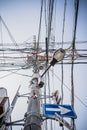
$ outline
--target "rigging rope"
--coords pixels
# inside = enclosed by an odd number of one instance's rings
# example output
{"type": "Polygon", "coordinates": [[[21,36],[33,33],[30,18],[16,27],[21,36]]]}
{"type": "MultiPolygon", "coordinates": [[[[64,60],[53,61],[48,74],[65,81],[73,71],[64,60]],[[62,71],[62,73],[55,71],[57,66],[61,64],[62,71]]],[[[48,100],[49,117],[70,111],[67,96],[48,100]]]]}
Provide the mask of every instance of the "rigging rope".
{"type": "MultiPolygon", "coordinates": [[[[0,15],[0,26],[1,34],[1,38],[2,50],[3,48],[3,39],[2,26],[2,21],[1,23],[2,20],[0,15]]],[[[4,63],[5,63],[4,54],[4,50],[2,54],[4,63]]]]}
{"type": "Polygon", "coordinates": [[[46,37],[47,35],[47,7],[46,9],[47,5],[46,0],[44,0],[44,13],[45,23],[46,33],[46,37]]]}
{"type": "MultiPolygon", "coordinates": [[[[63,61],[61,61],[62,65],[61,63],[61,104],[63,104],[63,99],[64,95],[63,88],[64,76],[64,72],[63,61]]],[[[63,22],[62,35],[62,45],[61,45],[63,49],[64,36],[65,28],[65,22],[66,10],[67,0],[65,0],[64,5],[64,9],[63,18],[63,22]]],[[[62,130],[64,130],[64,126],[63,125],[62,130]]]]}
{"type": "MultiPolygon", "coordinates": [[[[67,0],[65,0],[64,5],[64,9],[63,18],[63,22],[62,35],[62,45],[61,45],[63,49],[64,36],[65,26],[65,15],[66,17],[65,13],[66,15],[66,10],[67,0]]],[[[61,74],[62,78],[61,85],[61,93],[62,95],[61,100],[62,105],[63,103],[63,81],[64,79],[63,74],[64,76],[63,71],[63,62],[62,60],[61,69],[61,74]]]]}
{"type": "MultiPolygon", "coordinates": [[[[72,45],[72,60],[71,73],[71,102],[73,109],[74,107],[74,63],[73,65],[74,61],[74,52],[75,46],[76,34],[77,24],[78,12],[79,4],[79,0],[75,0],[75,13],[74,26],[73,36],[72,45]]],[[[71,119],[71,123],[73,130],[74,130],[75,126],[75,122],[74,119],[71,119]]]]}
{"type": "MultiPolygon", "coordinates": [[[[0,15],[0,19],[7,31],[11,39],[15,46],[19,48],[19,47],[11,33],[4,21],[0,15]]],[[[20,51],[22,56],[23,56],[21,49],[20,51]]],[[[26,60],[23,59],[23,60],[26,64],[26,60]]],[[[4,54],[3,53],[3,55],[4,55],[4,54]]]]}
{"type": "Polygon", "coordinates": [[[65,26],[65,22],[66,18],[65,20],[66,14],[66,10],[67,4],[67,0],[65,0],[64,5],[64,11],[63,18],[63,22],[62,35],[62,48],[63,48],[64,36],[65,26]]]}
{"type": "Polygon", "coordinates": [[[1,20],[2,20],[0,15],[0,24],[1,36],[1,42],[3,45],[3,38],[2,29],[2,25],[1,20]]]}
{"type": "MultiPolygon", "coordinates": [[[[46,13],[46,7],[45,8],[45,19],[46,33],[46,69],[48,65],[48,54],[49,44],[51,32],[52,18],[53,14],[54,0],[49,0],[48,3],[48,10],[49,8],[48,13],[48,25],[47,27],[46,13]],[[48,31],[47,29],[48,26],[48,31]],[[47,33],[48,33],[48,34],[47,35],[47,33]]],[[[50,95],[50,86],[49,82],[50,82],[49,72],[48,71],[47,76],[48,82],[47,80],[48,91],[49,97],[50,95]]],[[[50,123],[50,129],[52,130],[52,120],[50,123]]],[[[46,130],[48,128],[46,123],[46,130]]],[[[51,102],[49,98],[49,104],[51,102]]],[[[45,0],[45,5],[46,5],[46,1],[45,0]]],[[[45,89],[45,91],[46,91],[46,90],[45,89]]]]}
{"type": "Polygon", "coordinates": [[[52,0],[49,0],[49,10],[48,23],[48,37],[47,35],[48,39],[48,47],[49,45],[51,32],[52,19],[53,15],[54,2],[54,0],[50,1],[52,0]]]}
{"type": "MultiPolygon", "coordinates": [[[[13,74],[12,72],[9,73],[1,77],[0,78],[1,79],[2,79],[9,76],[13,74]]],[[[19,70],[19,69],[15,71],[13,72],[18,72],[19,70]]]]}
{"type": "Polygon", "coordinates": [[[41,32],[41,28],[42,18],[43,6],[43,0],[41,0],[41,6],[40,15],[39,28],[38,34],[37,47],[37,51],[38,53],[39,46],[40,36],[41,32]]]}
{"type": "Polygon", "coordinates": [[[75,0],[75,15],[74,28],[73,36],[72,47],[72,65],[71,72],[72,86],[72,105],[74,108],[74,98],[73,100],[74,91],[73,88],[74,90],[73,77],[73,69],[74,65],[73,67],[74,59],[74,54],[75,44],[76,34],[77,20],[78,12],[79,0],[75,0]]]}
{"type": "Polygon", "coordinates": [[[12,41],[15,45],[16,46],[18,46],[16,42],[11,33],[4,21],[0,15],[1,19],[1,20],[7,31],[12,41]]]}

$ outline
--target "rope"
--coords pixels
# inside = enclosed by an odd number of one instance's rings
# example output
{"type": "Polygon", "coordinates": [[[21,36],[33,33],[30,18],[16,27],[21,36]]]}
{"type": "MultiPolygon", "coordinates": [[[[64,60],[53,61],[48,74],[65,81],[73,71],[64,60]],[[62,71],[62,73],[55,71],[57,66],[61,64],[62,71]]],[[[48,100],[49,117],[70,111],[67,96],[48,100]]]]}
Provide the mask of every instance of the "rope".
{"type": "Polygon", "coordinates": [[[52,22],[53,10],[54,4],[54,0],[50,1],[52,0],[49,0],[49,11],[48,24],[48,47],[49,45],[50,38],[51,32],[51,28],[52,22]]]}
{"type": "MultiPolygon", "coordinates": [[[[1,34],[1,38],[2,50],[3,48],[3,37],[2,28],[2,23],[1,22],[2,20],[0,15],[0,26],[1,34]]],[[[3,57],[3,61],[5,64],[4,54],[4,50],[2,55],[3,57]]]]}
{"type": "MultiPolygon", "coordinates": [[[[64,34],[65,28],[65,15],[66,17],[65,13],[66,15],[66,10],[67,0],[65,0],[64,7],[63,22],[62,35],[62,45],[61,45],[63,49],[64,34]]],[[[64,76],[63,71],[63,62],[62,60],[61,69],[61,80],[62,78],[61,85],[61,95],[62,93],[61,100],[62,105],[63,103],[63,94],[64,96],[63,91],[63,82],[64,78],[63,74],[64,76]]]]}
{"type": "MultiPolygon", "coordinates": [[[[77,21],[78,15],[79,1],[80,0],[75,0],[75,13],[74,26],[73,38],[72,43],[72,60],[71,73],[71,102],[73,109],[74,107],[74,71],[73,73],[74,69],[74,63],[73,65],[74,61],[74,53],[75,45],[76,33],[77,21]]],[[[75,122],[74,119],[71,119],[71,123],[73,130],[74,130],[75,126],[75,122]]]]}
{"type": "MultiPolygon", "coordinates": [[[[4,21],[0,15],[0,17],[1,21],[6,29],[11,39],[15,46],[19,48],[19,47],[16,41],[12,35],[10,31],[4,21]]],[[[23,60],[25,63],[27,62],[23,59],[23,60]]],[[[23,52],[21,51],[20,51],[21,53],[23,52]]],[[[22,55],[23,57],[23,54],[22,55]]]]}
{"type": "Polygon", "coordinates": [[[41,5],[40,16],[39,29],[38,34],[37,47],[37,53],[39,48],[39,43],[41,31],[41,28],[42,18],[43,6],[43,0],[41,0],[41,5]]]}
{"type": "Polygon", "coordinates": [[[47,5],[46,0],[44,0],[44,11],[45,17],[44,15],[45,20],[45,24],[46,32],[46,37],[47,35],[47,8],[46,10],[47,5]]]}

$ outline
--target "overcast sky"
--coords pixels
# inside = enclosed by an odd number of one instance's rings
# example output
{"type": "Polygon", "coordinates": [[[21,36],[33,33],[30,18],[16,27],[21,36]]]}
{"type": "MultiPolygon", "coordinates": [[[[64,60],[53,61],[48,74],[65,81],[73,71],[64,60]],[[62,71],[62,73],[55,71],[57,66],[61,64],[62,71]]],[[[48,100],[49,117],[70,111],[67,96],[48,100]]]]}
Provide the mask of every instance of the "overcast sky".
{"type": "MultiPolygon", "coordinates": [[[[3,19],[14,37],[17,43],[22,43],[28,39],[28,37],[30,41],[33,41],[33,37],[35,34],[37,39],[40,11],[40,0],[0,0],[0,14],[3,19]]],[[[12,74],[8,76],[3,78],[4,75],[9,74],[9,72],[0,72],[0,86],[3,87],[7,88],[8,92],[8,96],[10,97],[11,102],[19,85],[21,85],[21,88],[20,93],[28,92],[28,88],[30,79],[31,78],[22,76],[16,74],[12,74]]],[[[87,74],[87,65],[74,65],[74,77],[75,91],[75,95],[81,99],[84,103],[85,104],[87,104],[87,78],[86,80],[87,74]]],[[[77,31],[76,40],[79,41],[87,41],[87,0],[80,0],[79,11],[78,20],[77,31]]],[[[56,15],[53,16],[53,22],[52,26],[53,28],[52,32],[55,36],[55,40],[61,42],[62,36],[62,24],[63,16],[64,0],[56,0],[56,6],[55,4],[56,10],[56,15]]],[[[64,41],[72,41],[73,29],[73,25],[74,17],[73,19],[74,13],[74,3],[73,5],[74,0],[67,0],[66,19],[65,26],[65,30],[64,41]]],[[[87,117],[87,107],[85,107],[76,97],[75,100],[75,110],[77,115],[76,124],[76,130],[85,130],[87,129],[87,125],[86,121],[87,117]]],[[[16,107],[13,113],[13,120],[22,119],[27,109],[27,100],[25,99],[19,99],[17,103],[16,107]],[[21,112],[20,110],[20,105],[22,108],[21,112]]],[[[64,67],[64,82],[70,89],[71,81],[71,67],[72,66],[68,65],[64,67]]],[[[64,87],[64,103],[66,104],[70,103],[70,90],[69,92],[65,86],[64,87]]],[[[45,36],[44,12],[43,14],[43,19],[42,24],[41,37],[40,41],[45,41],[45,36]]],[[[55,86],[54,90],[59,89],[60,89],[61,83],[54,75],[54,86],[55,86]]],[[[9,43],[10,41],[4,27],[3,28],[3,41],[9,43]]],[[[61,68],[60,66],[56,66],[54,70],[54,71],[61,80],[61,68]]],[[[83,44],[76,44],[76,49],[87,49],[87,43],[83,44]]],[[[20,73],[26,74],[30,76],[32,75],[32,71],[30,70],[21,70],[20,73]]],[[[59,126],[57,129],[57,123],[55,125],[55,129],[58,130],[56,129],[62,130],[59,126]]],[[[20,129],[18,126],[18,128],[14,127],[13,130],[20,129]]],[[[71,46],[70,45],[70,44],[66,46],[67,47],[71,46]]],[[[51,78],[53,78],[52,73],[51,74],[51,78]]]]}

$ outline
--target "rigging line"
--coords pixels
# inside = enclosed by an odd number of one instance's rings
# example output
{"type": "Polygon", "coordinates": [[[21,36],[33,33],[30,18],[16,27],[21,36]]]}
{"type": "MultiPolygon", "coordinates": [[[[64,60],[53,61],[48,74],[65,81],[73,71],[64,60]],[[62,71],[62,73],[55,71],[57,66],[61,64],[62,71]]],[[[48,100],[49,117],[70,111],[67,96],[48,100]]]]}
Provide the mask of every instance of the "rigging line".
{"type": "Polygon", "coordinates": [[[48,65],[48,40],[47,36],[45,40],[46,46],[46,68],[48,65]]]}
{"type": "Polygon", "coordinates": [[[54,9],[53,13],[53,17],[52,15],[53,19],[53,25],[52,29],[54,30],[54,35],[55,33],[56,21],[56,17],[57,9],[56,11],[57,7],[57,0],[54,0],[53,11],[54,9]]]}
{"type": "MultiPolygon", "coordinates": [[[[52,87],[51,92],[55,91],[54,90],[54,76],[53,71],[54,73],[54,67],[52,70],[52,87]]],[[[51,130],[53,130],[53,121],[51,119],[51,130]]]]}
{"type": "MultiPolygon", "coordinates": [[[[19,47],[11,33],[4,21],[0,15],[0,17],[2,22],[8,33],[12,41],[16,47],[19,47]]],[[[26,63],[25,59],[24,62],[26,63]]],[[[23,53],[21,51],[19,52],[23,53]]],[[[22,54],[22,55],[23,55],[24,54],[22,54]]]]}
{"type": "MultiPolygon", "coordinates": [[[[2,79],[9,76],[13,74],[13,72],[9,72],[11,73],[5,75],[1,77],[0,78],[1,79],[2,79]]],[[[14,71],[14,73],[20,70],[19,68],[18,70],[14,71]]],[[[6,69],[6,71],[7,71],[7,70],[6,69]]]]}
{"type": "MultiPolygon", "coordinates": [[[[74,93],[75,98],[85,107],[87,108],[87,105],[75,94],[74,93]]],[[[50,69],[51,72],[55,74],[54,75],[61,83],[61,79],[57,76],[59,75],[57,75],[50,69]]],[[[63,81],[63,85],[67,88],[67,90],[71,92],[71,90],[63,81]]]]}
{"type": "MultiPolygon", "coordinates": [[[[45,38],[46,50],[45,52],[46,52],[46,66],[45,66],[47,68],[48,65],[48,38],[47,37],[45,38]]],[[[44,97],[45,97],[44,102],[46,103],[46,94],[47,94],[47,91],[46,91],[46,84],[44,88],[44,97]]],[[[47,82],[47,80],[46,80],[46,76],[48,76],[48,78],[49,78],[49,71],[48,71],[47,75],[45,75],[45,80],[47,83],[46,83],[47,85],[49,85],[49,81],[47,82]],[[48,84],[47,83],[48,83],[48,84]]],[[[47,130],[47,120],[45,121],[45,129],[47,130]]],[[[49,80],[49,79],[48,79],[49,80]]],[[[48,87],[49,88],[49,87],[48,87]]],[[[50,100],[50,99],[49,99],[50,100]]]]}
{"type": "MultiPolygon", "coordinates": [[[[47,75],[47,80],[48,92],[48,96],[50,97],[51,92],[50,89],[50,75],[48,70],[47,75]]],[[[50,122],[50,127],[51,129],[49,130],[52,130],[52,119],[50,122]]],[[[51,104],[51,100],[49,97],[49,103],[51,104]]]]}
{"type": "MultiPolygon", "coordinates": [[[[47,75],[45,75],[44,82],[45,80],[44,92],[44,102],[46,105],[46,100],[47,90],[46,92],[47,86],[46,88],[47,80],[47,75]]],[[[45,122],[45,130],[47,130],[47,119],[45,122]]]]}
{"type": "MultiPolygon", "coordinates": [[[[2,28],[1,17],[0,15],[0,22],[1,30],[0,28],[1,32],[1,37],[2,49],[3,51],[3,37],[2,28]]],[[[2,54],[3,56],[4,57],[4,50],[2,54]]],[[[2,60],[5,61],[4,59],[2,60]]]]}
{"type": "Polygon", "coordinates": [[[47,8],[46,0],[44,0],[44,11],[45,17],[44,15],[45,19],[45,23],[46,33],[46,37],[47,35],[47,12],[46,14],[47,11],[46,6],[47,8]]]}
{"type": "Polygon", "coordinates": [[[75,0],[75,13],[74,26],[73,36],[72,45],[72,60],[71,73],[71,84],[72,88],[71,93],[72,93],[71,100],[73,108],[74,106],[74,95],[73,97],[74,93],[74,88],[73,79],[73,75],[74,63],[73,65],[74,61],[74,51],[75,47],[76,33],[77,21],[78,15],[79,1],[80,0],[75,0]]]}
{"type": "MultiPolygon", "coordinates": [[[[4,54],[19,54],[18,51],[20,50],[16,50],[8,48],[6,49],[7,48],[3,49],[0,49],[0,55],[2,51],[3,52],[4,50],[4,54]]],[[[31,52],[29,50],[27,51],[22,52],[26,54],[28,53],[29,54],[36,55],[36,53],[32,52],[31,52]]],[[[82,51],[86,52],[85,51],[87,52],[87,49],[75,49],[75,52],[79,51],[82,52],[80,51],[84,52],[82,51]]],[[[66,53],[68,51],[69,52],[73,51],[69,48],[67,48],[65,49],[66,53]]],[[[47,50],[51,52],[57,51],[56,50],[56,48],[52,49],[47,50]]],[[[37,55],[46,51],[45,50],[44,48],[42,51],[37,54],[37,55]]],[[[24,50],[22,49],[21,49],[22,51],[24,50]]],[[[26,49],[27,49],[27,48],[26,47],[26,49]]],[[[83,54],[82,53],[82,55],[83,55],[83,54]]],[[[21,57],[22,59],[22,56],[21,57]]]]}
{"type": "MultiPolygon", "coordinates": [[[[78,53],[79,49],[78,48],[78,52],[76,48],[75,47],[74,52],[76,53],[77,57],[81,58],[81,60],[84,56],[86,58],[87,57],[86,54],[79,54],[79,51],[78,53]]],[[[83,51],[83,50],[82,49],[82,51],[83,51]]],[[[84,51],[85,51],[85,50],[84,49],[84,51]]]]}
{"type": "Polygon", "coordinates": [[[84,59],[86,59],[87,58],[87,54],[79,54],[76,56],[79,56],[79,58],[84,59]]]}
{"type": "MultiPolygon", "coordinates": [[[[48,33],[48,37],[46,39],[46,58],[47,56],[46,64],[46,68],[48,65],[48,52],[49,46],[49,42],[51,31],[52,18],[53,14],[53,10],[54,0],[50,1],[52,0],[49,0],[49,11],[48,24],[48,31],[47,29],[48,33]],[[52,2],[52,3],[51,4],[51,2],[52,2]]],[[[48,85],[49,93],[50,95],[50,91],[49,80],[49,71],[48,74],[48,85]]],[[[52,130],[52,121],[51,123],[51,130],[52,130]]],[[[47,121],[46,123],[46,130],[47,128],[47,121]]],[[[45,89],[45,91],[46,91],[46,90],[45,89]]]]}
{"type": "Polygon", "coordinates": [[[3,39],[2,28],[1,17],[0,15],[0,24],[1,36],[1,42],[3,45],[3,39]]]}
{"type": "MultiPolygon", "coordinates": [[[[23,46],[27,44],[28,44],[29,47],[31,47],[33,42],[31,42],[24,44],[26,43],[22,43],[18,42],[20,43],[16,42],[18,44],[20,45],[18,46],[23,46]],[[30,44],[30,45],[29,46],[29,44],[30,44]]],[[[78,41],[75,41],[75,43],[80,45],[81,44],[86,44],[87,42],[87,40],[81,41],[82,40],[78,41]]],[[[13,43],[9,42],[7,44],[6,42],[4,46],[15,46],[11,44],[13,43]]],[[[71,41],[65,41],[67,42],[63,41],[64,44],[71,44],[73,42],[71,41]]],[[[55,44],[62,44],[62,42],[60,41],[55,41],[55,44]]],[[[45,43],[42,41],[38,43],[43,44],[45,43]]],[[[0,42],[0,46],[3,46],[1,44],[0,42]]]]}
{"type": "MultiPolygon", "coordinates": [[[[48,88],[48,95],[50,96],[50,77],[49,72],[48,70],[47,75],[48,79],[47,82],[48,86],[47,84],[48,88]]],[[[49,103],[51,103],[51,101],[49,97],[49,103]]]]}
{"type": "MultiPolygon", "coordinates": [[[[73,65],[74,61],[74,54],[75,50],[74,52],[75,46],[76,34],[77,24],[78,12],[79,4],[79,0],[75,0],[75,13],[74,26],[73,36],[72,45],[72,50],[73,48],[72,53],[72,59],[71,72],[71,104],[74,109],[74,63],[73,65]]],[[[74,130],[75,126],[75,120],[73,119],[71,119],[71,125],[73,129],[74,130]]]]}
{"type": "MultiPolygon", "coordinates": [[[[63,47],[64,36],[65,28],[65,22],[66,10],[67,0],[65,0],[64,5],[64,9],[63,18],[63,22],[62,35],[62,49],[63,47]]],[[[63,105],[63,94],[64,96],[63,88],[64,76],[63,69],[64,71],[63,62],[64,61],[60,61],[62,62],[61,67],[61,80],[62,78],[61,85],[61,96],[62,94],[61,98],[61,102],[63,105]]]]}
{"type": "Polygon", "coordinates": [[[29,77],[33,77],[28,75],[27,75],[15,72],[16,71],[7,70],[7,71],[12,73],[15,74],[22,76],[29,77]]]}
{"type": "MultiPolygon", "coordinates": [[[[43,0],[41,0],[41,6],[40,15],[39,28],[38,35],[37,44],[35,44],[36,50],[38,54],[39,48],[39,43],[40,39],[41,29],[42,18],[43,6],[43,0]]],[[[38,56],[36,54],[36,58],[35,67],[36,65],[35,70],[37,68],[37,64],[36,63],[38,59],[38,56]]]]}
{"type": "MultiPolygon", "coordinates": [[[[53,7],[54,7],[54,0],[51,1],[51,0],[49,0],[49,3],[48,4],[49,4],[49,11],[48,11],[48,30],[46,30],[46,68],[48,66],[48,49],[49,49],[50,34],[51,35],[51,25],[52,25],[53,7]],[[47,31],[48,31],[48,34],[47,34],[47,31]]],[[[49,77],[49,70],[47,74],[48,74],[48,89],[49,89],[49,96],[50,96],[50,84],[49,84],[50,82],[49,81],[50,79],[49,79],[50,77],[49,77]]],[[[47,21],[45,21],[45,25],[47,27],[47,23],[46,23],[47,21]]],[[[52,130],[52,121],[50,123],[51,123],[51,130],[52,130]]],[[[46,12],[45,12],[45,20],[46,20],[46,12]]],[[[49,102],[51,102],[51,100],[49,99],[49,102]]],[[[46,28],[47,29],[47,28],[46,28]]]]}
{"type": "Polygon", "coordinates": [[[22,42],[24,43],[21,43],[22,45],[29,42],[26,42],[33,38],[33,35],[31,35],[31,36],[27,38],[27,39],[22,42]]]}
{"type": "Polygon", "coordinates": [[[52,90],[54,91],[54,67],[52,70],[52,87],[53,89],[52,90]]]}
{"type": "MultiPolygon", "coordinates": [[[[87,42],[87,41],[77,41],[74,43],[81,45],[82,44],[86,44],[87,42]]],[[[65,46],[66,43],[67,44],[71,44],[73,42],[69,41],[63,42],[65,46]]],[[[61,45],[62,42],[55,42],[55,44],[61,45]]]]}
{"type": "MultiPolygon", "coordinates": [[[[54,0],[51,1],[51,0],[49,0],[49,14],[48,14],[49,16],[48,16],[48,30],[47,31],[48,31],[48,35],[46,40],[47,40],[47,43],[46,43],[46,53],[47,55],[46,55],[48,57],[49,38],[50,39],[50,34],[51,34],[52,15],[53,16],[53,5],[54,5],[54,0]]],[[[46,122],[46,129],[47,129],[47,122],[46,122]]],[[[51,122],[51,129],[52,129],[52,122],[51,122]]],[[[49,87],[49,81],[48,81],[48,87],[49,87]]],[[[47,60],[47,64],[48,64],[48,60],[47,60]]],[[[50,90],[49,90],[49,94],[50,94],[50,90]]],[[[47,67],[47,65],[46,66],[47,67]]],[[[48,77],[49,78],[49,76],[48,77]]],[[[49,74],[48,74],[49,75],[49,74]]],[[[48,79],[49,80],[49,79],[48,79]]]]}
{"type": "Polygon", "coordinates": [[[62,49],[63,47],[64,38],[65,26],[65,19],[66,21],[65,17],[66,19],[65,15],[66,17],[66,12],[67,0],[65,0],[64,5],[64,11],[63,18],[63,22],[62,35],[62,49]]]}
{"type": "Polygon", "coordinates": [[[54,4],[54,0],[50,1],[52,0],[49,0],[49,11],[48,24],[48,47],[49,45],[51,32],[52,21],[53,13],[54,4]]]}
{"type": "Polygon", "coordinates": [[[0,30],[1,34],[1,42],[3,45],[3,39],[2,28],[1,17],[0,15],[0,28],[1,32],[0,30]]]}
{"type": "MultiPolygon", "coordinates": [[[[47,82],[48,84],[47,79],[47,77],[46,79],[48,72],[45,76],[45,80],[44,93],[44,102],[46,105],[46,92],[47,94],[46,87],[47,89],[46,84],[48,85],[47,82]]],[[[48,61],[48,51],[47,38],[45,38],[46,52],[45,50],[46,54],[46,61],[45,66],[47,69],[48,61]]],[[[45,129],[47,130],[47,119],[45,122],[45,129]]]]}
{"type": "MultiPolygon", "coordinates": [[[[79,64],[82,65],[80,64],[86,65],[87,63],[87,62],[74,62],[73,64],[75,65],[75,64],[79,64]]],[[[63,63],[64,65],[68,65],[73,63],[70,62],[65,62],[63,63]]],[[[59,63],[57,64],[63,64],[59,63]]]]}
{"type": "Polygon", "coordinates": [[[61,63],[61,104],[63,104],[63,99],[64,95],[63,88],[64,76],[63,69],[64,71],[63,62],[64,61],[61,61],[62,65],[61,63]]]}
{"type": "Polygon", "coordinates": [[[41,29],[42,18],[43,6],[43,0],[41,0],[41,6],[40,15],[39,28],[38,34],[37,47],[37,52],[38,54],[39,44],[40,39],[41,29]]]}
{"type": "Polygon", "coordinates": [[[1,16],[0,15],[1,19],[1,20],[3,24],[7,30],[10,37],[13,43],[17,46],[18,46],[16,42],[8,28],[1,16]]]}

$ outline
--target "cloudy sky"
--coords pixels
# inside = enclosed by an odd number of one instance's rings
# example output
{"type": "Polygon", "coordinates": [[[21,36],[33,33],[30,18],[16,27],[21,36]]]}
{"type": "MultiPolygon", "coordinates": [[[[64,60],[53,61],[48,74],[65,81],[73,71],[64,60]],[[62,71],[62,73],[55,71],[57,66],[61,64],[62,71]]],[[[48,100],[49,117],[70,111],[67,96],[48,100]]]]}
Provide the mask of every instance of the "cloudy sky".
{"type": "MultiPolygon", "coordinates": [[[[22,43],[28,39],[33,42],[33,37],[35,34],[37,39],[39,23],[40,12],[41,0],[0,0],[0,14],[2,18],[8,27],[14,38],[17,43],[22,43]]],[[[87,117],[87,107],[84,104],[85,104],[87,104],[87,79],[86,81],[87,73],[87,65],[86,65],[80,64],[82,65],[74,65],[74,75],[75,93],[75,110],[77,114],[76,125],[76,130],[85,130],[87,129],[87,125],[86,121],[87,117]],[[83,103],[84,103],[83,105],[76,97],[79,97],[83,103]]],[[[0,74],[0,86],[3,87],[7,88],[8,92],[8,96],[10,97],[11,102],[19,85],[21,85],[21,88],[20,93],[24,93],[24,92],[28,91],[28,89],[30,78],[15,74],[13,74],[9,75],[9,73],[11,72],[5,72],[1,71],[0,74]],[[8,75],[9,76],[3,77],[6,75],[8,75]]],[[[55,0],[53,20],[52,29],[52,33],[54,37],[55,34],[55,39],[58,43],[62,41],[62,22],[63,18],[64,0],[55,0]]],[[[87,41],[87,12],[87,0],[80,0],[79,9],[76,40],[79,41],[87,41]]],[[[65,29],[64,37],[64,41],[72,41],[73,31],[74,11],[74,0],[67,0],[66,16],[65,29]]],[[[27,109],[26,103],[27,105],[27,103],[26,99],[19,99],[16,106],[14,111],[13,112],[13,120],[22,119],[27,109]],[[20,105],[23,108],[20,112],[20,105]]],[[[64,83],[69,87],[70,87],[71,81],[71,74],[71,67],[72,66],[68,65],[64,67],[64,83]]],[[[44,12],[43,14],[42,24],[41,31],[41,36],[40,41],[45,41],[46,31],[45,33],[45,29],[44,12]]],[[[70,92],[64,85],[64,103],[66,104],[70,103],[70,92]]],[[[3,28],[3,42],[7,43],[11,42],[6,31],[5,30],[4,26],[2,26],[3,28]]],[[[54,86],[55,86],[54,90],[57,90],[57,84],[59,89],[60,89],[61,83],[55,75],[54,76],[54,86]]],[[[55,67],[54,71],[61,80],[61,67],[59,66],[55,67]]],[[[87,43],[83,44],[82,43],[80,44],[76,44],[76,49],[87,49],[87,43]]],[[[30,76],[32,75],[32,71],[30,70],[21,70],[20,73],[29,75],[30,76]]],[[[55,129],[62,129],[59,127],[57,128],[57,122],[55,125],[55,129]]],[[[15,127],[14,126],[13,130],[19,129],[15,127]]],[[[71,44],[64,46],[65,47],[69,47],[70,45],[71,44]]],[[[52,73],[51,74],[51,78],[53,78],[52,73]]],[[[59,47],[61,47],[60,44],[59,47]]]]}

